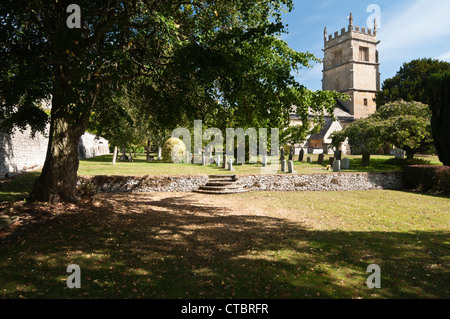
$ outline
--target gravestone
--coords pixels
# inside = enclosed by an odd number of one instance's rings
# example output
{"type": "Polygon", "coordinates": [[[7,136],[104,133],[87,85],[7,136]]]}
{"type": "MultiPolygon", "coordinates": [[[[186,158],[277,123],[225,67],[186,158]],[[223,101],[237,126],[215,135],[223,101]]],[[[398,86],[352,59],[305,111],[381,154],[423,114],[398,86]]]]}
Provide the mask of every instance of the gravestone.
{"type": "Polygon", "coordinates": [[[228,162],[227,155],[224,155],[222,166],[223,169],[228,169],[228,162]]]}
{"type": "Polygon", "coordinates": [[[299,155],[298,161],[301,162],[303,162],[304,155],[304,151],[305,150],[301,149],[299,155]]]}
{"type": "Polygon", "coordinates": [[[292,161],[293,159],[295,150],[294,147],[290,147],[289,159],[289,161],[292,161]]]}
{"type": "Polygon", "coordinates": [[[400,159],[404,159],[405,157],[405,151],[402,149],[397,148],[397,149],[394,150],[394,152],[395,158],[400,159]]]}
{"type": "Polygon", "coordinates": [[[217,158],[216,163],[219,168],[221,165],[221,156],[219,155],[217,155],[217,158]]]}
{"type": "Polygon", "coordinates": [[[159,146],[158,149],[158,160],[162,160],[162,147],[159,146]]]}
{"type": "Polygon", "coordinates": [[[342,158],[341,165],[341,169],[344,170],[348,170],[350,167],[350,159],[348,158],[344,158],[343,160],[342,158]]]}
{"type": "Polygon", "coordinates": [[[189,151],[186,151],[186,159],[185,163],[191,163],[191,156],[189,151]]]}
{"type": "Polygon", "coordinates": [[[335,172],[339,172],[341,169],[341,161],[336,159],[336,160],[333,161],[333,171],[335,172]]]}
{"type": "Polygon", "coordinates": [[[296,173],[294,170],[294,164],[292,160],[288,161],[288,172],[291,173],[296,173]]]}
{"type": "Polygon", "coordinates": [[[318,159],[318,163],[319,165],[323,165],[324,159],[324,154],[319,154],[318,159]]]}
{"type": "Polygon", "coordinates": [[[230,159],[228,161],[228,170],[233,171],[234,171],[233,165],[233,161],[234,160],[230,159]]]}
{"type": "Polygon", "coordinates": [[[337,160],[341,160],[342,152],[341,150],[338,150],[334,152],[334,158],[337,160]]]}
{"type": "Polygon", "coordinates": [[[284,152],[284,148],[282,147],[281,146],[280,155],[280,161],[286,160],[285,159],[284,152]]]}
{"type": "Polygon", "coordinates": [[[332,166],[333,166],[334,158],[335,157],[329,157],[329,165],[332,166]]]}
{"type": "Polygon", "coordinates": [[[284,172],[286,171],[286,160],[282,160],[281,163],[281,171],[284,172]]]}
{"type": "Polygon", "coordinates": [[[267,166],[267,155],[263,155],[262,162],[262,166],[265,167],[267,166]]]}
{"type": "Polygon", "coordinates": [[[312,163],[312,157],[309,157],[308,155],[307,159],[307,163],[312,163]]]}

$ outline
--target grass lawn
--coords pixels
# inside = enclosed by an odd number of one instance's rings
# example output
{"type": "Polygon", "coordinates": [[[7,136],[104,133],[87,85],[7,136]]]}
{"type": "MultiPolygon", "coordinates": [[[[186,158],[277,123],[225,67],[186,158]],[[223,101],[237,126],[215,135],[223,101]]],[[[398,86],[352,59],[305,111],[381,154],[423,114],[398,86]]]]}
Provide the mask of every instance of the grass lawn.
{"type": "Polygon", "coordinates": [[[4,215],[38,214],[52,217],[52,219],[7,247],[0,247],[0,297],[5,298],[449,298],[450,234],[449,197],[394,191],[354,191],[348,192],[257,192],[220,196],[212,196],[192,193],[98,194],[92,203],[73,205],[24,204],[18,202],[9,208],[3,206],[4,215]],[[81,289],[66,288],[67,266],[74,263],[81,267],[81,289]],[[371,264],[378,264],[381,269],[381,289],[368,289],[366,267],[371,264]]]}
{"type": "MultiPolygon", "coordinates": [[[[94,158],[80,161],[78,175],[133,175],[137,176],[148,175],[185,175],[208,174],[261,174],[261,164],[252,164],[234,165],[235,171],[230,171],[223,169],[215,164],[204,166],[197,164],[173,164],[158,162],[147,162],[144,155],[140,155],[132,162],[118,162],[113,167],[112,162],[112,155],[105,155],[94,158]]],[[[349,171],[376,172],[387,171],[401,171],[401,167],[393,165],[386,164],[385,161],[394,156],[388,155],[375,155],[371,156],[371,165],[367,167],[361,165],[361,156],[353,155],[349,156],[344,156],[351,159],[351,163],[349,171]]],[[[325,163],[320,166],[317,162],[318,155],[304,155],[312,157],[313,163],[300,162],[294,161],[294,169],[297,173],[304,174],[324,173],[331,172],[326,169],[330,155],[325,155],[325,163]]],[[[436,156],[430,156],[426,159],[430,159],[432,164],[441,165],[436,156]]],[[[287,174],[280,171],[277,173],[287,174]]]]}

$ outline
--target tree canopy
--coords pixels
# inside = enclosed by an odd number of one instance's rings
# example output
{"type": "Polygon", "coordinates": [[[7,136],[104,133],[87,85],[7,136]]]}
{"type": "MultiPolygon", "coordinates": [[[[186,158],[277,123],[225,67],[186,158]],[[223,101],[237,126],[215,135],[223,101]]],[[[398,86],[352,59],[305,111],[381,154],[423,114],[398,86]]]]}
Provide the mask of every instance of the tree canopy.
{"type": "Polygon", "coordinates": [[[427,87],[427,80],[431,74],[443,72],[450,69],[450,63],[433,59],[427,59],[417,59],[403,64],[403,65],[394,77],[385,80],[380,91],[377,93],[376,98],[377,107],[390,102],[394,102],[401,99],[407,101],[415,101],[427,104],[430,102],[427,87]]]}
{"type": "Polygon", "coordinates": [[[364,154],[373,154],[384,142],[406,151],[408,159],[412,159],[414,155],[419,152],[426,152],[432,147],[433,143],[430,124],[431,112],[428,105],[418,102],[408,102],[400,100],[382,106],[373,114],[366,118],[358,120],[348,125],[340,132],[334,133],[333,138],[333,145],[337,147],[341,143],[348,138],[353,151],[364,154]]]}
{"type": "Polygon", "coordinates": [[[127,114],[138,114],[142,121],[153,121],[164,128],[175,127],[183,119],[202,119],[206,123],[222,128],[226,126],[280,127],[287,124],[292,105],[296,105],[299,114],[306,124],[308,107],[319,112],[332,109],[336,95],[332,92],[311,92],[295,81],[291,73],[317,60],[309,53],[299,53],[290,49],[279,37],[285,31],[281,18],[282,13],[293,10],[293,0],[233,0],[229,1],[207,0],[184,1],[154,0],[81,0],[77,2],[81,10],[80,28],[69,28],[67,24],[67,8],[71,2],[66,0],[32,1],[19,0],[3,0],[0,4],[0,56],[0,91],[3,128],[10,129],[15,125],[27,125],[42,130],[48,117],[39,106],[41,99],[51,99],[49,146],[42,174],[37,181],[30,198],[43,201],[76,200],[75,188],[78,165],[77,142],[88,126],[92,114],[111,121],[102,121],[113,126],[123,113],[118,107],[121,97],[134,91],[133,96],[141,96],[138,110],[127,114]]]}

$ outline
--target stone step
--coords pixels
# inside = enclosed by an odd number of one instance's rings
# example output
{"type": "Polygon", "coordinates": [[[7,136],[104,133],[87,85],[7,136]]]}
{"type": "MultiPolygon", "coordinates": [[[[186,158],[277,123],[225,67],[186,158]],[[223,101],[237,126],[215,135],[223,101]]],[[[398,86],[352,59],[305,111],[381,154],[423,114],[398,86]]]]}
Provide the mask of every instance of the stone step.
{"type": "Polygon", "coordinates": [[[209,194],[213,194],[222,195],[227,194],[244,193],[249,191],[246,189],[220,190],[206,190],[199,189],[193,191],[197,193],[209,194]]]}
{"type": "Polygon", "coordinates": [[[236,183],[232,181],[210,181],[205,185],[208,186],[227,186],[236,185],[236,183]]]}
{"type": "Polygon", "coordinates": [[[208,176],[209,180],[215,180],[219,181],[226,180],[235,181],[236,179],[235,175],[210,175],[208,176]]]}
{"type": "Polygon", "coordinates": [[[244,188],[240,185],[235,184],[231,185],[210,185],[206,184],[205,186],[201,186],[200,189],[207,190],[223,190],[234,189],[242,189],[244,188]]]}

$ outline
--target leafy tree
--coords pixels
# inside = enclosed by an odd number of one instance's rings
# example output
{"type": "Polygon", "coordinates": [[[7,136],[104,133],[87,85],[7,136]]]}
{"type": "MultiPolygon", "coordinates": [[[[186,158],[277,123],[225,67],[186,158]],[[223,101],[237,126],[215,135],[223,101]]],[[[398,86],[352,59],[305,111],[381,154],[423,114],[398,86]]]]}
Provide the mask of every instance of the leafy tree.
{"type": "Polygon", "coordinates": [[[418,102],[407,102],[400,100],[380,107],[373,116],[377,122],[381,125],[381,137],[384,141],[392,144],[406,151],[408,159],[413,159],[414,155],[419,152],[427,152],[433,144],[430,121],[431,117],[431,113],[428,105],[418,102]]]}
{"type": "Polygon", "coordinates": [[[403,64],[403,65],[394,77],[385,80],[382,86],[382,90],[377,93],[376,98],[377,108],[384,104],[402,99],[406,101],[416,101],[428,104],[429,102],[429,95],[427,90],[426,81],[431,74],[443,72],[450,69],[450,63],[433,59],[417,59],[403,64]]]}
{"type": "Polygon", "coordinates": [[[450,70],[445,73],[432,75],[430,81],[430,105],[432,114],[431,121],[432,131],[436,150],[440,160],[445,166],[450,166],[450,125],[449,127],[450,119],[450,70]]]}
{"type": "Polygon", "coordinates": [[[293,69],[308,65],[308,61],[315,60],[311,54],[293,52],[278,37],[283,31],[281,13],[293,9],[292,0],[241,0],[227,1],[205,0],[186,1],[158,0],[88,0],[78,0],[82,18],[81,29],[71,29],[66,26],[68,0],[48,1],[3,0],[0,4],[0,56],[0,96],[5,129],[11,129],[15,125],[30,125],[35,129],[43,129],[48,118],[36,103],[45,98],[53,100],[50,118],[49,146],[44,167],[31,195],[31,199],[52,202],[77,200],[75,192],[78,166],[77,143],[87,128],[92,114],[104,114],[106,109],[119,116],[127,110],[114,109],[119,103],[110,103],[125,93],[128,85],[142,86],[147,103],[142,112],[151,110],[152,118],[165,128],[183,118],[211,118],[217,108],[222,115],[215,117],[225,122],[229,113],[231,124],[248,123],[255,115],[260,125],[275,127],[282,121],[287,124],[287,111],[295,100],[303,117],[309,105],[317,109],[335,98],[332,92],[315,93],[307,90],[295,81],[290,74],[293,69]]]}
{"type": "Polygon", "coordinates": [[[363,162],[367,165],[371,154],[377,151],[383,144],[388,143],[406,151],[408,159],[412,159],[415,153],[428,151],[433,143],[430,121],[431,113],[427,105],[419,102],[406,102],[402,100],[381,106],[375,113],[366,118],[357,120],[345,127],[342,131],[334,133],[332,137],[332,142],[333,146],[337,147],[348,138],[350,144],[353,152],[359,153],[363,154],[363,162]]]}
{"type": "Polygon", "coordinates": [[[351,147],[353,154],[362,154],[362,165],[367,166],[370,164],[370,155],[377,151],[383,142],[380,136],[380,125],[372,115],[367,118],[360,119],[347,125],[343,130],[333,133],[331,137],[332,139],[332,145],[336,147],[336,148],[347,139],[351,147]]]}

